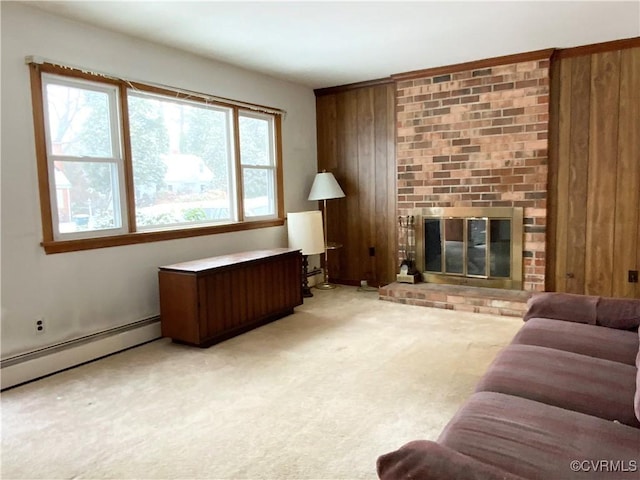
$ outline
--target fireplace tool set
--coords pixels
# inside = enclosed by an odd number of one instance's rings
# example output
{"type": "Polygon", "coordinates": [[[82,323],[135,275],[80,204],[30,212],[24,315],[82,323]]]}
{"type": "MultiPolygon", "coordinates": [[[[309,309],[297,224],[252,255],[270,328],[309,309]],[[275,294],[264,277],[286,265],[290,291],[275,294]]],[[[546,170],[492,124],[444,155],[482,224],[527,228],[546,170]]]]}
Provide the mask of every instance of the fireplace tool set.
{"type": "Polygon", "coordinates": [[[402,241],[401,250],[403,257],[400,267],[400,272],[397,276],[397,281],[401,283],[418,283],[421,278],[421,274],[417,271],[415,261],[415,220],[413,215],[404,216],[399,216],[398,218],[401,234],[402,241]]]}

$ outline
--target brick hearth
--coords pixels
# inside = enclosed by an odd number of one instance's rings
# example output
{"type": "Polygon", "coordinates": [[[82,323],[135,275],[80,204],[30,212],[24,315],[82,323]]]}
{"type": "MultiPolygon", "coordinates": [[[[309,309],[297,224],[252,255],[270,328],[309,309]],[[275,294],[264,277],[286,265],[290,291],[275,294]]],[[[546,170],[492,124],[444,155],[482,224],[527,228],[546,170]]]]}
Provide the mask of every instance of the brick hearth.
{"type": "Polygon", "coordinates": [[[505,290],[477,287],[428,283],[408,284],[395,282],[379,288],[379,299],[399,303],[478,313],[485,313],[509,316],[521,317],[526,309],[526,302],[534,292],[515,290],[505,290]]]}

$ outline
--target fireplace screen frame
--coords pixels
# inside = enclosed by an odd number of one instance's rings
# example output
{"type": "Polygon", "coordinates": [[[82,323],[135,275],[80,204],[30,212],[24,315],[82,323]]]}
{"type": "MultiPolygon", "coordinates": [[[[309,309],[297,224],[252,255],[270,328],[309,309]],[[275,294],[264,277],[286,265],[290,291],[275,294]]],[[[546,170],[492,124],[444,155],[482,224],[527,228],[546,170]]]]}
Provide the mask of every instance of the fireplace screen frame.
{"type": "MultiPolygon", "coordinates": [[[[453,284],[505,289],[522,290],[523,286],[523,207],[434,207],[430,208],[414,208],[413,214],[416,218],[416,267],[421,274],[424,282],[453,284]],[[510,277],[472,276],[466,276],[462,273],[446,273],[444,268],[439,272],[426,271],[425,247],[425,219],[440,219],[442,223],[447,219],[465,219],[465,233],[466,231],[466,220],[470,219],[495,220],[510,220],[511,231],[510,268],[510,277]]],[[[466,251],[467,239],[465,235],[463,251],[466,251]]],[[[444,230],[441,223],[440,234],[444,236],[444,230]]],[[[487,248],[487,259],[491,252],[487,248]]],[[[443,240],[442,245],[446,245],[443,240]]]]}

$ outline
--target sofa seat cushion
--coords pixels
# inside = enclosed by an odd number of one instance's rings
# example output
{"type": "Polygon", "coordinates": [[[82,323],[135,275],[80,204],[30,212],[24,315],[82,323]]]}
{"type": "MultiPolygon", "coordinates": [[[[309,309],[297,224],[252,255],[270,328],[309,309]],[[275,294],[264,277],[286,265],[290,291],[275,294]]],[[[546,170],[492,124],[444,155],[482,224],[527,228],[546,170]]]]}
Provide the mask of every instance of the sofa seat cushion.
{"type": "Polygon", "coordinates": [[[512,343],[541,346],[623,363],[634,366],[639,347],[638,335],[636,332],[544,318],[531,318],[523,326],[513,339],[512,343]]]}
{"type": "Polygon", "coordinates": [[[633,366],[555,349],[529,345],[511,344],[501,351],[477,385],[476,391],[486,391],[497,392],[521,397],[551,405],[640,428],[640,423],[634,413],[634,400],[637,369],[633,366]]]}
{"type": "Polygon", "coordinates": [[[494,392],[480,392],[471,396],[445,428],[438,439],[438,443],[477,460],[522,477],[532,479],[637,479],[640,466],[640,430],[596,417],[521,398],[494,392]],[[581,462],[576,472],[571,469],[572,461],[581,462]],[[601,461],[609,462],[606,467],[597,463],[601,461]]]}

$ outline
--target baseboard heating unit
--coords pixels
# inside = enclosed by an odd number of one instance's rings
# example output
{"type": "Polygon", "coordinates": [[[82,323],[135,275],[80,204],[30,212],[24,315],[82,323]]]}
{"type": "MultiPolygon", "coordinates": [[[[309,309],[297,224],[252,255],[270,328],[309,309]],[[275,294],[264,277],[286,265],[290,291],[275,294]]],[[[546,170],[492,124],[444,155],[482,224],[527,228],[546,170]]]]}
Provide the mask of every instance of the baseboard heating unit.
{"type": "Polygon", "coordinates": [[[91,361],[161,338],[160,320],[157,316],[129,324],[68,341],[5,359],[0,362],[0,386],[2,390],[49,375],[91,361]]]}

